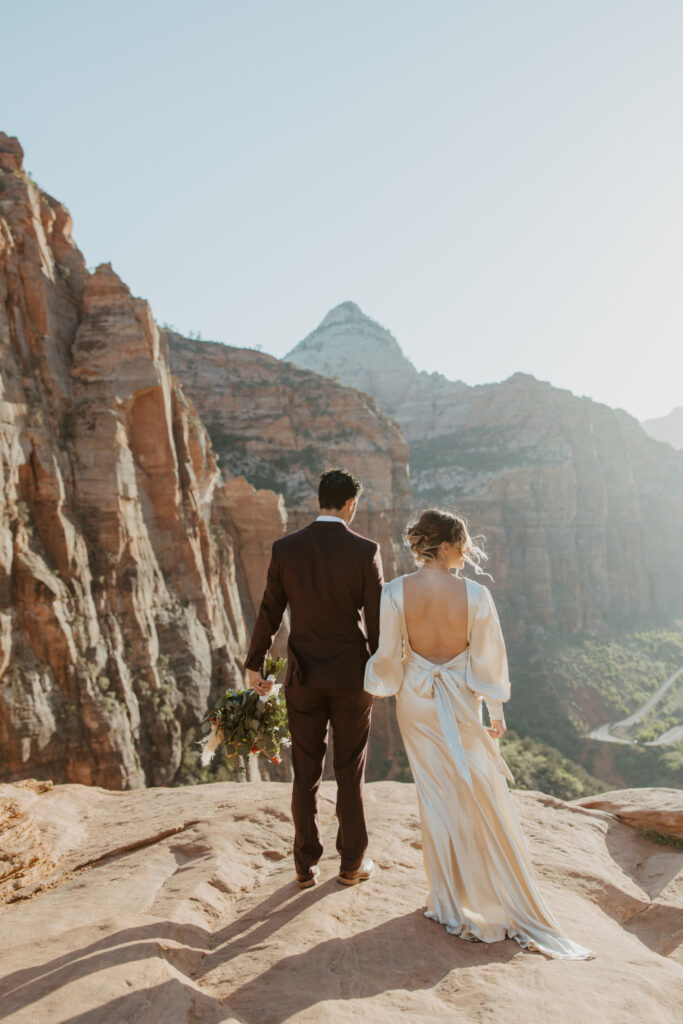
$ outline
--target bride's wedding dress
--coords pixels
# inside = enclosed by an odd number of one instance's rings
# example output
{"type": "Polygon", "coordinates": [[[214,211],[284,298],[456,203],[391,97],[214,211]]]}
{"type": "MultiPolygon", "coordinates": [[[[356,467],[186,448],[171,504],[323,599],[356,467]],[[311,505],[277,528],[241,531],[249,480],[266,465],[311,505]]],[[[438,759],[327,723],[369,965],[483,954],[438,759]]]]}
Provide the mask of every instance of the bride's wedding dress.
{"type": "Polygon", "coordinates": [[[487,587],[466,579],[468,610],[468,647],[445,664],[432,663],[411,649],[404,617],[403,576],[384,586],[381,603],[379,648],[366,666],[365,689],[379,698],[396,695],[398,720],[418,794],[425,868],[429,884],[426,916],[446,925],[448,931],[465,939],[495,942],[509,936],[523,946],[556,958],[585,959],[592,957],[591,951],[571,941],[561,931],[537,888],[532,865],[505,780],[514,781],[499,751],[498,742],[491,737],[481,722],[481,698],[486,701],[491,719],[503,718],[501,702],[509,699],[510,689],[505,645],[493,600],[487,587]]]}

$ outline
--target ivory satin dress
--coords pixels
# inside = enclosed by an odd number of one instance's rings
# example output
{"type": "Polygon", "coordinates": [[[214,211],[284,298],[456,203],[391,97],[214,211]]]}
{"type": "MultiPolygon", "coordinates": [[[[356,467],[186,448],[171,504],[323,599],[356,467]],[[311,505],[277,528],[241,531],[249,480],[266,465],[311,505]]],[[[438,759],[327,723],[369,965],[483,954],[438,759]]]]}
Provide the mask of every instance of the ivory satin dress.
{"type": "Polygon", "coordinates": [[[521,945],[554,958],[590,959],[591,951],[571,941],[561,931],[537,888],[533,868],[506,783],[514,780],[499,751],[499,745],[482,724],[481,703],[484,698],[492,719],[503,719],[502,703],[511,696],[506,650],[495,606],[487,588],[467,578],[468,624],[466,649],[445,664],[435,664],[411,650],[404,617],[403,576],[384,585],[381,602],[379,647],[366,666],[365,690],[378,697],[396,696],[397,717],[418,794],[425,868],[429,885],[426,916],[446,926],[448,931],[465,939],[490,943],[511,937],[521,945]]]}

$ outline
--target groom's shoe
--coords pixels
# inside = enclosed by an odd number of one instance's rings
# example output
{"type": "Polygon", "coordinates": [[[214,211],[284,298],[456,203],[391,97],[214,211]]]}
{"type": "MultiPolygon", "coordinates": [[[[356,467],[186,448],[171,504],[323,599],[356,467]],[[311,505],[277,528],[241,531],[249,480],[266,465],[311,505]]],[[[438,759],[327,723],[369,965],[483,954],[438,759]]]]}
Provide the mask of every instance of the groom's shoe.
{"type": "Polygon", "coordinates": [[[307,874],[296,874],[298,889],[306,889],[315,886],[319,879],[320,870],[317,865],[313,865],[307,874]]]}
{"type": "Polygon", "coordinates": [[[358,869],[351,871],[340,870],[338,876],[338,882],[344,885],[352,886],[369,879],[372,875],[374,871],[374,863],[369,857],[365,857],[358,869]]]}

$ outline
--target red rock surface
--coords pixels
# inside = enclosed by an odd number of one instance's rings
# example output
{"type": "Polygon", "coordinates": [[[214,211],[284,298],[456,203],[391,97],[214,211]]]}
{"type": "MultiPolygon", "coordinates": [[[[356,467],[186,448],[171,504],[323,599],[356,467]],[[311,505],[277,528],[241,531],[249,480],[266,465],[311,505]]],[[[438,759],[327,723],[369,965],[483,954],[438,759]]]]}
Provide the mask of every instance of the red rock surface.
{"type": "MultiPolygon", "coordinates": [[[[567,1024],[679,1023],[682,983],[683,851],[650,842],[609,812],[588,809],[533,793],[513,794],[544,895],[569,936],[596,951],[595,961],[559,963],[521,950],[511,939],[491,945],[463,942],[423,916],[425,889],[416,796],[413,785],[375,782],[366,788],[374,878],[351,890],[336,883],[334,786],[324,782],[321,795],[325,850],[319,887],[300,893],[293,884],[288,786],[276,783],[245,786],[229,784],[120,793],[75,785],[41,789],[30,784],[0,787],[0,813],[10,814],[3,847],[14,871],[0,876],[5,903],[0,913],[2,1009],[9,1024],[109,1024],[113,1021],[292,1024],[411,1021],[473,1024],[563,1021],[567,1024]]],[[[643,794],[645,813],[670,807],[669,794],[650,789],[643,794]]],[[[638,794],[627,794],[626,803],[635,806],[638,794]]]]}
{"type": "MultiPolygon", "coordinates": [[[[412,494],[408,472],[408,448],[399,426],[366,395],[261,353],[210,342],[203,342],[168,333],[171,367],[180,380],[185,393],[194,401],[208,430],[224,471],[242,474],[253,483],[283,493],[289,530],[298,529],[315,518],[318,477],[324,469],[338,464],[357,474],[365,486],[353,528],[379,541],[387,580],[412,567],[401,537],[412,512],[412,494]]],[[[370,778],[395,778],[405,760],[395,756],[402,748],[392,700],[375,702],[367,773],[370,778]]],[[[252,522],[259,521],[256,530],[260,566],[268,552],[268,526],[255,508],[252,522]]],[[[266,576],[255,565],[249,569],[252,602],[259,604],[266,576]]],[[[245,548],[244,518],[239,520],[243,524],[239,548],[243,559],[250,557],[245,548]]],[[[279,649],[284,650],[285,629],[278,639],[279,649]]]]}
{"type": "Polygon", "coordinates": [[[284,494],[289,529],[299,529],[317,515],[317,485],[321,471],[332,466],[342,466],[357,474],[365,486],[353,528],[380,541],[387,579],[392,578],[409,565],[401,534],[412,513],[412,494],[408,471],[408,448],[400,428],[369,396],[259,352],[190,339],[168,332],[171,368],[200,412],[223,468],[284,494]]]}
{"type": "Polygon", "coordinates": [[[116,788],[172,781],[184,751],[217,688],[238,684],[257,587],[267,564],[266,540],[258,535],[259,522],[270,541],[286,527],[281,502],[273,492],[257,492],[243,480],[223,479],[199,415],[170,373],[166,345],[145,302],[133,297],[108,264],[90,274],[72,239],[69,213],[23,174],[19,142],[0,134],[0,503],[0,777],[10,779],[32,774],[116,788]]]}
{"type": "Polygon", "coordinates": [[[582,807],[607,811],[623,822],[642,831],[651,832],[683,841],[683,790],[675,789],[631,789],[603,793],[576,801],[582,807]]]}

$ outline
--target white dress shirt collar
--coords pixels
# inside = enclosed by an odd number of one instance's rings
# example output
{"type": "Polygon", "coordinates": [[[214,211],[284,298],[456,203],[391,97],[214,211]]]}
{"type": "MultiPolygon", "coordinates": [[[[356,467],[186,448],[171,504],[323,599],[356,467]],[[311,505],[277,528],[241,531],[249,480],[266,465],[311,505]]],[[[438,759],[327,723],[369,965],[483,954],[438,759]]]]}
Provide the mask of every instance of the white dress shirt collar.
{"type": "Polygon", "coordinates": [[[327,515],[320,515],[316,518],[316,522],[336,522],[340,523],[345,526],[347,525],[344,519],[340,518],[342,517],[327,515]]]}

